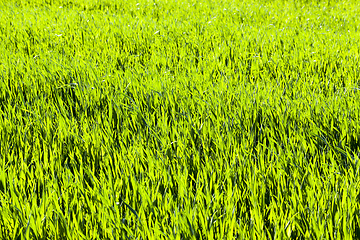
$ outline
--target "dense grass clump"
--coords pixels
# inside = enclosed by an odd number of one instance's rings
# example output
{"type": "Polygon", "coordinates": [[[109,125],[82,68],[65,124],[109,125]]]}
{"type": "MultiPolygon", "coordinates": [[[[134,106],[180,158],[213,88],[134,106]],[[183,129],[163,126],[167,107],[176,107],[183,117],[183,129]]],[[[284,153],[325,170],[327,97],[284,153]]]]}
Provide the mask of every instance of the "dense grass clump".
{"type": "Polygon", "coordinates": [[[187,0],[181,1],[45,0],[0,1],[0,239],[304,239],[360,239],[360,141],[360,74],[359,59],[360,20],[357,1],[279,1],[187,0]]]}

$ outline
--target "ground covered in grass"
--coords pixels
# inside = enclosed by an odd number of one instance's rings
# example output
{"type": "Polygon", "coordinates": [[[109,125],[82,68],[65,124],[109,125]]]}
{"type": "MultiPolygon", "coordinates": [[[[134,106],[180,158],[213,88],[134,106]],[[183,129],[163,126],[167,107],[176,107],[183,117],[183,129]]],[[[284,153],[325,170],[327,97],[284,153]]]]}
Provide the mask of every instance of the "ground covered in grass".
{"type": "Polygon", "coordinates": [[[359,10],[357,1],[303,1],[163,0],[118,1],[114,0],[64,0],[34,1],[0,1],[0,238],[5,239],[302,239],[360,239],[360,142],[360,123],[359,10]]]}

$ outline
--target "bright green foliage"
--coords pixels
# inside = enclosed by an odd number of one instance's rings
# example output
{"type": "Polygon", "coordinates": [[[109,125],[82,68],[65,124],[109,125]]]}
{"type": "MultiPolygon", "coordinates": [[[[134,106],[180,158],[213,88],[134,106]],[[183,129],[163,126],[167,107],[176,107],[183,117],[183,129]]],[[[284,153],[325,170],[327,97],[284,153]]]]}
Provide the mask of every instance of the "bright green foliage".
{"type": "Polygon", "coordinates": [[[17,0],[0,2],[0,239],[284,239],[360,239],[360,233],[360,115],[360,69],[359,65],[360,11],[357,1],[306,1],[162,0],[119,1],[115,0],[17,0]]]}

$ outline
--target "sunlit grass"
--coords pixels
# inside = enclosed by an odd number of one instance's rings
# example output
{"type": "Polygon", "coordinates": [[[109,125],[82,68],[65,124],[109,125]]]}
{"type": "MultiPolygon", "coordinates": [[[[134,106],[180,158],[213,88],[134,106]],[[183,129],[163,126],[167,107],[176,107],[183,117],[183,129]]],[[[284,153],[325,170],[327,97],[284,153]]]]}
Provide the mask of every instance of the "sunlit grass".
{"type": "Polygon", "coordinates": [[[141,1],[85,0],[23,1],[0,2],[0,239],[127,239],[349,239],[360,238],[359,199],[359,100],[359,23],[357,2],[322,1],[141,1]]]}

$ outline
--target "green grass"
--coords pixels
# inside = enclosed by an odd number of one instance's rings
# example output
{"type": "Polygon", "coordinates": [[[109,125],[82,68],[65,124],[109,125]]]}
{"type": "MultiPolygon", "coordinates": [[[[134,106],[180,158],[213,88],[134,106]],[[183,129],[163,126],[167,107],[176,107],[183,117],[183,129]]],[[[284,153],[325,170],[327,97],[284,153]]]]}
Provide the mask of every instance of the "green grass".
{"type": "Polygon", "coordinates": [[[67,0],[31,1],[0,1],[0,239],[309,239],[360,239],[360,233],[360,125],[359,8],[357,1],[261,1],[203,0],[165,1],[67,0]]]}

